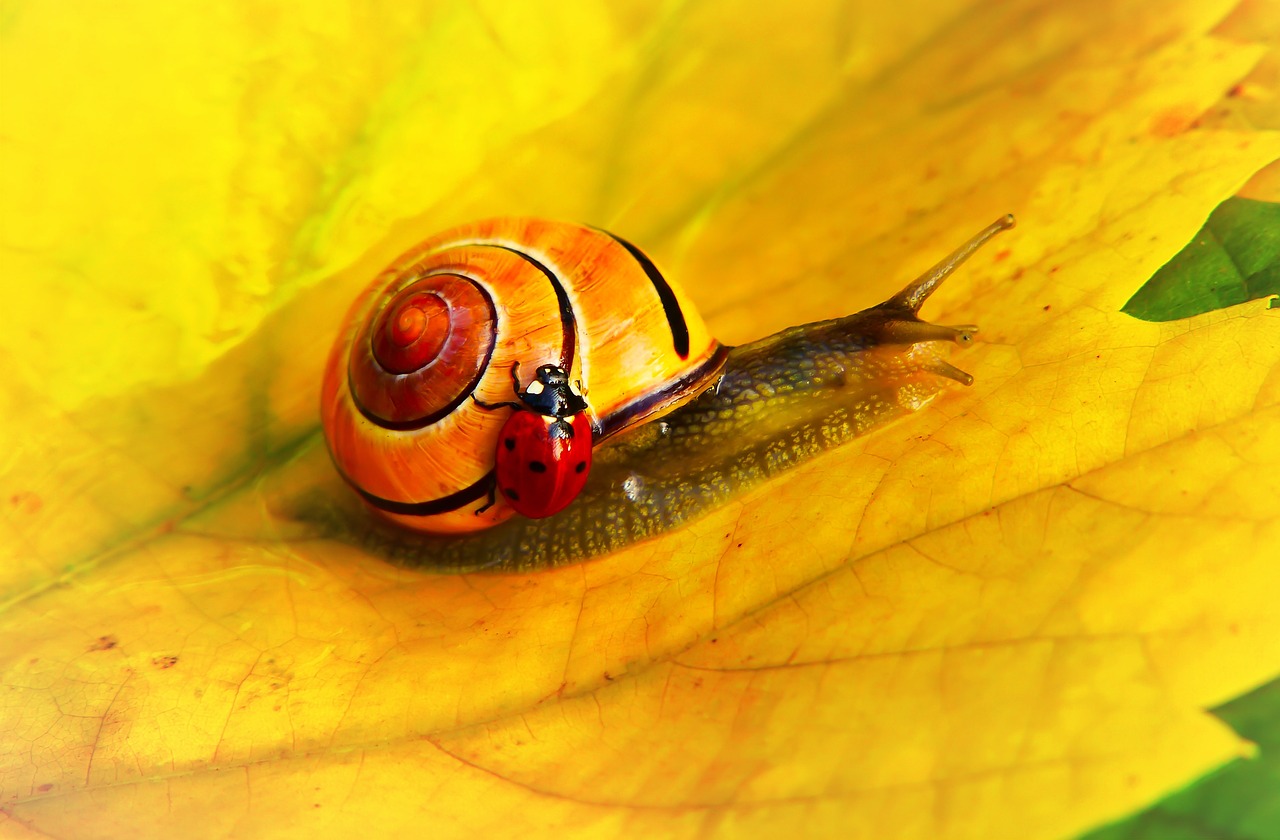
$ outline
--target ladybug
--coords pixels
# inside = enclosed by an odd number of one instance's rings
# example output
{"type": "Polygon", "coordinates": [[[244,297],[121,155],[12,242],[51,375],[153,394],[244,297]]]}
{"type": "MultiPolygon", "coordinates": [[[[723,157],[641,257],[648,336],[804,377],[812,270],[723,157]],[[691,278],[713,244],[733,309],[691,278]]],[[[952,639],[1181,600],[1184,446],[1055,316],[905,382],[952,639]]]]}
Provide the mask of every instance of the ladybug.
{"type": "Polygon", "coordinates": [[[493,504],[495,492],[500,493],[515,511],[529,518],[544,518],[559,512],[575,499],[585,484],[591,464],[592,428],[585,399],[570,383],[567,371],[555,365],[542,365],[536,371],[534,381],[521,390],[517,362],[512,368],[513,389],[520,402],[486,403],[475,400],[480,407],[491,410],[507,407],[515,409],[500,430],[495,462],[496,485],[491,491],[490,502],[476,512],[481,513],[493,504]]]}

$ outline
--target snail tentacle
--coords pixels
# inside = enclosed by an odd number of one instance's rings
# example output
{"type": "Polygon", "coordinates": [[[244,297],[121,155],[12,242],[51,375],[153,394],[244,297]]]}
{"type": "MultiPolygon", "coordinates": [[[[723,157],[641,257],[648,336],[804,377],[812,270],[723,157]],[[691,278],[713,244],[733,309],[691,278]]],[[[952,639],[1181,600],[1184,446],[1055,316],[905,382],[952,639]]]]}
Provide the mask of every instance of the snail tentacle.
{"type": "Polygon", "coordinates": [[[988,241],[1000,232],[1011,229],[1017,224],[1013,214],[1006,214],[983,229],[897,294],[880,306],[887,308],[900,307],[914,314],[919,311],[925,301],[940,285],[952,273],[988,241]]]}
{"type": "Polygon", "coordinates": [[[891,320],[885,322],[880,337],[883,342],[895,344],[910,344],[929,341],[944,341],[964,345],[970,343],[978,330],[977,325],[964,325],[950,326],[934,324],[917,320],[891,320]]]}

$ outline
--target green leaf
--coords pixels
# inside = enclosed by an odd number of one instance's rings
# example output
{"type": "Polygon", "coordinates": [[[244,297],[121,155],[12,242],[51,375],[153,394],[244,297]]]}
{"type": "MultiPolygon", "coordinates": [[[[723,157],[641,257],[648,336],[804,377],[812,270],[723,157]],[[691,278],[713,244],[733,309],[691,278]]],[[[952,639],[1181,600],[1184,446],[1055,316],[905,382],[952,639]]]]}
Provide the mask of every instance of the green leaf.
{"type": "Polygon", "coordinates": [[[1280,835],[1280,680],[1275,680],[1214,710],[1216,714],[1239,733],[1255,742],[1259,751],[1254,757],[1236,760],[1140,813],[1083,836],[1082,840],[1256,840],[1272,840],[1280,835]]]}
{"type": "Polygon", "coordinates": [[[1125,313],[1146,321],[1166,321],[1184,318],[1280,293],[1280,204],[1232,197],[1217,207],[1194,239],[1157,272],[1122,308],[1125,313]]]}

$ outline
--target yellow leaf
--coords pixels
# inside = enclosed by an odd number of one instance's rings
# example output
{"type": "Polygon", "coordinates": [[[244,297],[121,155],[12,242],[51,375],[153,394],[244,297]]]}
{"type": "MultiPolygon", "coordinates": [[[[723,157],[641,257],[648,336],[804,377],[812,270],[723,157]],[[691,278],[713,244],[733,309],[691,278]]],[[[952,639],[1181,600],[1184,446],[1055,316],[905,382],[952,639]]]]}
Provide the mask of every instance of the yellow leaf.
{"type": "Polygon", "coordinates": [[[1174,323],[1143,323],[1118,312],[1136,288],[1192,237],[1212,208],[1280,154],[1280,137],[1248,125],[1194,126],[1265,54],[1263,47],[1209,34],[1232,4],[900,4],[871,11],[815,2],[782,11],[733,2],[659,7],[584,2],[527,10],[504,4],[273,7],[254,3],[204,14],[147,3],[101,11],[15,5],[0,36],[4,76],[29,80],[4,107],[0,271],[11,280],[0,322],[3,532],[10,559],[0,570],[0,828],[14,836],[608,836],[1057,837],[1127,812],[1248,747],[1202,710],[1280,672],[1276,496],[1280,488],[1280,315],[1259,302],[1174,323]],[[930,303],[935,321],[983,324],[982,341],[962,358],[978,384],[812,463],[681,530],[585,564],[521,576],[440,576],[397,568],[357,544],[322,538],[289,516],[299,498],[343,494],[317,435],[318,374],[340,313],[373,272],[411,241],[450,223],[492,213],[557,215],[609,226],[651,249],[703,305],[714,332],[731,343],[875,303],[992,217],[1015,210],[1021,226],[930,303]]]}

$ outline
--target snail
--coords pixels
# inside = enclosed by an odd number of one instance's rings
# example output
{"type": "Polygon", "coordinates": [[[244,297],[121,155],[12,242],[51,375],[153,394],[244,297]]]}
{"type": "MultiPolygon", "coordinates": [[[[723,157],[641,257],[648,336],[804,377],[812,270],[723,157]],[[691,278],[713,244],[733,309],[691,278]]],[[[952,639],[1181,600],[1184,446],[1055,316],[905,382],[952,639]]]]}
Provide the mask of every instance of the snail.
{"type": "Polygon", "coordinates": [[[390,560],[444,570],[535,568],[589,557],[686,522],[748,486],[926,403],[950,381],[970,385],[973,378],[938,355],[936,342],[970,343],[977,327],[927,324],[916,313],[939,284],[990,238],[1015,224],[1011,215],[992,223],[888,301],[846,317],[802,325],[732,349],[715,340],[685,293],[630,242],[593,227],[533,219],[503,218],[469,224],[426,239],[383,270],[351,306],[328,359],[320,396],[325,437],[336,470],[365,503],[397,527],[350,526],[390,560]],[[514,474],[498,455],[503,427],[551,382],[581,400],[559,418],[545,412],[546,430],[559,423],[590,431],[595,463],[580,497],[548,520],[520,517],[497,473],[514,474]]]}

